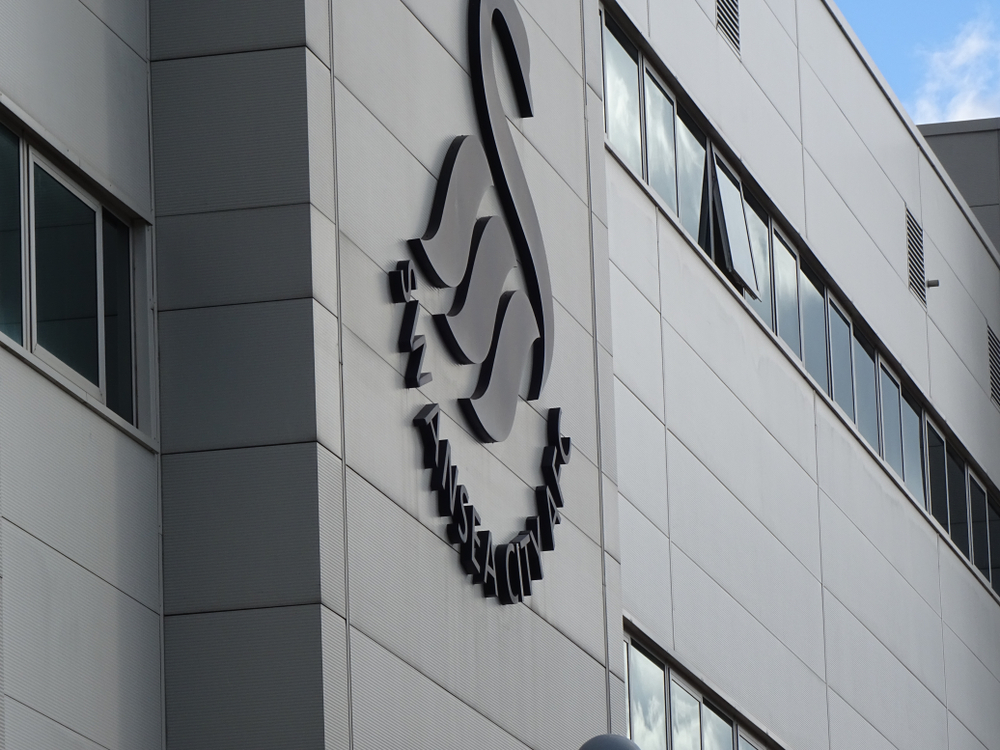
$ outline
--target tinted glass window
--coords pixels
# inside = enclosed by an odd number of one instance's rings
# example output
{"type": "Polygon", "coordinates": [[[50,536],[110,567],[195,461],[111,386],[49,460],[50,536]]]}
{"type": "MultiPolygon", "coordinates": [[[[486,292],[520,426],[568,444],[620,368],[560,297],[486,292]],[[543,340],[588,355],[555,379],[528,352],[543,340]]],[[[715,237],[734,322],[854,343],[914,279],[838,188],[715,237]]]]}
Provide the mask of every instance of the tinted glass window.
{"type": "Polygon", "coordinates": [[[774,281],[777,318],[777,330],[779,335],[797,355],[801,356],[799,333],[799,316],[797,278],[798,273],[796,258],[780,237],[776,234],[773,247],[774,257],[774,281]]]}
{"type": "Polygon", "coordinates": [[[744,207],[754,266],[756,270],[759,294],[757,298],[745,291],[744,296],[764,322],[773,330],[772,300],[770,270],[769,228],[767,214],[748,196],[744,195],[744,207]]]}
{"type": "Polygon", "coordinates": [[[132,422],[133,412],[131,289],[131,260],[129,228],[105,211],[103,219],[104,308],[105,344],[106,400],[108,407],[128,421],[132,422]]]}
{"type": "Polygon", "coordinates": [[[722,248],[727,254],[725,266],[741,285],[754,296],[759,295],[744,211],[744,204],[739,183],[722,164],[717,163],[716,180],[719,201],[717,207],[721,215],[720,230],[724,233],[724,237],[720,237],[722,248]]]}
{"type": "Polygon", "coordinates": [[[856,335],[854,342],[855,376],[855,384],[857,407],[857,422],[860,432],[873,448],[879,449],[878,430],[879,416],[877,406],[877,388],[874,351],[868,343],[856,335]]]}
{"type": "Polygon", "coordinates": [[[704,705],[702,717],[703,721],[703,750],[733,750],[733,732],[731,723],[714,711],[711,707],[704,705]]]}
{"type": "Polygon", "coordinates": [[[20,150],[18,138],[6,128],[0,127],[0,331],[19,343],[23,343],[22,324],[22,267],[20,173],[20,150]]]}
{"type": "Polygon", "coordinates": [[[632,169],[641,174],[642,164],[640,122],[638,56],[637,50],[609,19],[604,34],[606,113],[607,131],[609,139],[623,159],[632,169]]]}
{"type": "Polygon", "coordinates": [[[990,557],[987,510],[987,497],[986,492],[974,478],[970,483],[969,490],[973,563],[988,579],[990,575],[990,557]]]}
{"type": "Polygon", "coordinates": [[[682,226],[698,241],[702,248],[708,249],[708,239],[707,224],[702,220],[705,207],[706,159],[705,138],[683,113],[679,113],[676,132],[678,183],[678,213],[682,226]]]}
{"type": "Polygon", "coordinates": [[[903,474],[903,457],[901,425],[900,396],[900,388],[893,378],[885,369],[881,368],[882,441],[884,458],[901,478],[903,474]]]}
{"type": "Polygon", "coordinates": [[[852,341],[851,330],[849,322],[837,308],[831,305],[829,315],[831,368],[833,384],[833,395],[835,400],[849,417],[852,421],[855,417],[854,406],[854,397],[852,363],[852,341]]]}
{"type": "Polygon", "coordinates": [[[648,167],[648,179],[651,186],[669,206],[676,211],[676,172],[674,134],[674,111],[673,104],[655,80],[647,72],[645,88],[647,151],[648,167]]]}
{"type": "Polygon", "coordinates": [[[947,465],[950,535],[958,548],[968,557],[970,553],[969,530],[966,477],[964,464],[953,452],[947,451],[947,465]]]}
{"type": "Polygon", "coordinates": [[[802,309],[802,333],[804,361],[807,370],[828,394],[829,390],[827,364],[827,351],[825,305],[823,287],[803,265],[800,282],[802,309]]]}
{"type": "Polygon", "coordinates": [[[1000,505],[996,497],[990,496],[987,509],[991,572],[990,577],[994,590],[1000,592],[1000,505]]]}
{"type": "Polygon", "coordinates": [[[926,507],[926,502],[924,490],[922,452],[922,435],[920,410],[910,398],[904,395],[902,403],[902,436],[903,458],[903,478],[908,488],[921,505],[926,507]]]}
{"type": "Polygon", "coordinates": [[[666,750],[667,743],[666,732],[665,686],[663,669],[633,646],[629,650],[629,673],[630,713],[632,740],[643,750],[666,750]]]}
{"type": "Polygon", "coordinates": [[[945,530],[949,531],[948,503],[947,464],[944,440],[933,427],[928,424],[927,429],[927,443],[928,479],[932,513],[945,530]]]}
{"type": "Polygon", "coordinates": [[[700,738],[701,732],[699,711],[700,705],[698,700],[675,682],[671,682],[670,690],[671,704],[672,750],[700,750],[700,738]]]}
{"type": "Polygon", "coordinates": [[[758,750],[756,746],[744,737],[741,736],[739,739],[739,750],[758,750]]]}
{"type": "Polygon", "coordinates": [[[37,334],[39,344],[95,384],[99,384],[96,212],[36,164],[34,172],[35,184],[35,254],[37,334]]]}

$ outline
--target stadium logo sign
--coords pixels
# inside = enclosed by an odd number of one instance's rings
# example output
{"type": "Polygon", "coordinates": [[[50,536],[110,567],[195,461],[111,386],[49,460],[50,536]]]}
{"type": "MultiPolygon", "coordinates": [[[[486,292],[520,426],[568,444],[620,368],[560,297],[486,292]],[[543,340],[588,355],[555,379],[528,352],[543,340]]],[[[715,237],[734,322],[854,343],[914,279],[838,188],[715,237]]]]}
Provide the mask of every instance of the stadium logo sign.
{"type": "MultiPolygon", "coordinates": [[[[430,382],[432,374],[423,370],[428,337],[419,333],[421,306],[415,295],[418,271],[433,287],[455,290],[449,312],[431,316],[439,337],[456,363],[480,367],[474,392],[457,402],[472,433],[482,442],[505,441],[513,426],[524,374],[528,372],[528,401],[539,398],[551,367],[553,351],[553,302],[547,262],[537,215],[501,102],[493,49],[495,38],[500,41],[520,117],[532,117],[528,42],[524,24],[514,0],[469,0],[469,48],[472,83],[480,134],[456,136],[448,149],[439,179],[426,232],[408,243],[415,263],[402,259],[390,273],[392,300],[404,306],[398,348],[408,356],[403,379],[407,388],[418,388],[430,382]],[[489,187],[496,187],[504,216],[478,216],[480,205],[489,187]],[[506,290],[508,277],[517,269],[521,274],[517,290],[506,290]]],[[[530,595],[532,582],[542,579],[542,552],[554,549],[555,530],[564,501],[560,485],[560,468],[570,460],[571,440],[560,433],[561,409],[548,410],[547,442],[541,449],[541,484],[535,490],[537,515],[527,518],[522,529],[507,542],[496,545],[459,477],[448,440],[441,436],[440,404],[430,403],[412,420],[420,436],[424,467],[430,470],[430,486],[437,494],[437,513],[449,519],[448,539],[459,546],[461,565],[486,596],[496,596],[503,604],[513,604],[530,595]]]]}

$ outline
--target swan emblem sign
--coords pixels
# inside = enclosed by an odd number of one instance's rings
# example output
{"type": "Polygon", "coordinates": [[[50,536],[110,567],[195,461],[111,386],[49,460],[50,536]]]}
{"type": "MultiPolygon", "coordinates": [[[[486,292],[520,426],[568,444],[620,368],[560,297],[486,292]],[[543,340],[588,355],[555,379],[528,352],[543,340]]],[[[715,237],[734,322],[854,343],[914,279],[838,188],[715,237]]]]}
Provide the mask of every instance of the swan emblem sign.
{"type": "MultiPolygon", "coordinates": [[[[499,40],[520,118],[533,116],[529,71],[530,63],[527,34],[515,0],[469,0],[469,50],[472,85],[480,135],[459,135],[451,141],[440,173],[426,232],[408,243],[413,259],[401,260],[388,276],[393,300],[404,307],[398,349],[408,357],[403,378],[406,388],[421,388],[433,377],[423,369],[428,337],[419,333],[421,305],[415,294],[419,273],[434,287],[454,290],[450,311],[431,316],[439,338],[456,364],[480,367],[474,392],[457,400],[471,432],[483,443],[503,442],[511,433],[526,372],[528,400],[538,400],[551,368],[553,353],[553,302],[549,272],[538,218],[503,108],[494,60],[494,40],[499,40]],[[483,198],[491,186],[496,190],[504,216],[478,216],[483,198]],[[520,272],[518,289],[507,289],[508,278],[515,270],[520,272]]],[[[483,585],[483,594],[510,605],[530,595],[532,582],[542,579],[542,552],[554,550],[555,529],[564,503],[559,473],[570,457],[571,440],[561,434],[561,409],[547,411],[547,442],[541,449],[541,484],[534,490],[537,514],[526,519],[523,528],[509,541],[496,545],[459,477],[448,440],[441,436],[440,404],[430,403],[413,418],[421,442],[424,468],[430,470],[430,488],[437,493],[437,514],[448,519],[448,539],[459,547],[461,564],[474,583],[483,585]]]]}

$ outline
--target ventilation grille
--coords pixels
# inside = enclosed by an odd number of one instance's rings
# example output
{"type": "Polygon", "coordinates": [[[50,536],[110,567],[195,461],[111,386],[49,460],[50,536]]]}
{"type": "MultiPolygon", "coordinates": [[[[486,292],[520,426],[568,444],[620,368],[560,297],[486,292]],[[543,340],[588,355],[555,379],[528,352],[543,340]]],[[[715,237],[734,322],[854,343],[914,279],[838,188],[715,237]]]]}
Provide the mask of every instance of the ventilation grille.
{"type": "Polygon", "coordinates": [[[1000,340],[994,332],[992,328],[988,325],[988,342],[990,373],[990,388],[992,400],[1000,408],[1000,340]]]}
{"type": "Polygon", "coordinates": [[[739,0],[717,0],[717,27],[732,45],[738,53],[740,48],[739,7],[739,0]]]}
{"type": "Polygon", "coordinates": [[[924,261],[923,234],[922,228],[907,208],[906,213],[909,280],[909,287],[925,307],[927,303],[927,297],[924,261]]]}

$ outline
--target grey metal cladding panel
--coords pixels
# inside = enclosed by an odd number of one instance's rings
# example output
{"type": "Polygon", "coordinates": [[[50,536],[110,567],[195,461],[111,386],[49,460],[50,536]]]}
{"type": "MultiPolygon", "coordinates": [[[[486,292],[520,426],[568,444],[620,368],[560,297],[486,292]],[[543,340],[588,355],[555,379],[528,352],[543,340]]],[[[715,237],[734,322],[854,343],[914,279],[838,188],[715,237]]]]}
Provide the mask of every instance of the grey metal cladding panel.
{"type": "MultiPolygon", "coordinates": [[[[880,253],[874,242],[831,183],[811,158],[806,154],[804,177],[806,199],[809,209],[807,230],[812,249],[847,296],[920,388],[925,392],[929,389],[926,317],[924,309],[908,288],[908,269],[899,270],[880,253]]],[[[894,223],[904,261],[906,257],[903,207],[899,205],[897,213],[887,219],[894,223]]]]}
{"type": "Polygon", "coordinates": [[[382,750],[386,748],[406,748],[410,750],[464,750],[471,746],[502,750],[527,750],[525,745],[484,716],[359,631],[351,630],[354,747],[358,750],[382,750]]]}
{"type": "Polygon", "coordinates": [[[601,462],[601,470],[608,480],[617,484],[618,478],[618,452],[616,442],[616,432],[607,426],[616,424],[615,405],[615,380],[613,372],[613,357],[607,349],[599,345],[597,349],[599,392],[599,410],[601,430],[600,440],[601,462]]]}
{"type": "Polygon", "coordinates": [[[148,63],[82,3],[59,0],[36,0],[29,3],[4,3],[0,15],[0,87],[7,96],[64,144],[95,180],[112,185],[134,209],[148,213],[151,204],[150,191],[149,124],[147,94],[148,63]],[[53,92],[86,92],[86,95],[53,95],[53,92]]]}
{"type": "Polygon", "coordinates": [[[603,504],[604,532],[604,538],[605,552],[620,563],[621,557],[619,510],[619,495],[617,486],[606,474],[602,476],[603,490],[602,500],[603,504]]]}
{"type": "Polygon", "coordinates": [[[950,551],[947,545],[939,544],[941,579],[942,614],[945,623],[966,645],[996,678],[1000,681],[1000,643],[996,637],[1000,629],[1000,606],[976,576],[970,573],[964,561],[950,551]]]}
{"type": "Polygon", "coordinates": [[[1000,147],[996,131],[979,132],[932,136],[926,139],[969,205],[975,206],[1000,203],[1000,147]]]}
{"type": "Polygon", "coordinates": [[[346,622],[324,606],[320,611],[322,647],[325,741],[324,750],[346,750],[350,745],[350,739],[348,735],[349,715],[347,651],[346,622]]]}
{"type": "MultiPolygon", "coordinates": [[[[670,487],[671,541],[680,549],[814,672],[821,677],[824,673],[823,630],[821,585],[819,579],[801,562],[681,444],[671,441],[668,462],[670,487]]],[[[816,513],[815,488],[811,497],[800,497],[799,501],[816,513]]],[[[803,534],[815,530],[806,527],[803,534]]]]}
{"type": "Polygon", "coordinates": [[[657,254],[657,208],[630,176],[609,153],[606,158],[608,206],[608,239],[610,259],[658,310],[660,305],[659,268],[657,254]]]}
{"type": "Polygon", "coordinates": [[[605,133],[604,104],[593,88],[588,84],[587,91],[588,145],[588,154],[590,174],[590,199],[592,212],[606,225],[608,221],[607,190],[607,153],[605,145],[605,133]]]}
{"type": "Polygon", "coordinates": [[[992,748],[1000,746],[1000,713],[995,709],[1000,703],[1000,681],[988,671],[982,663],[947,626],[944,632],[944,642],[949,708],[962,723],[986,746],[992,748]]]}
{"type": "MultiPolygon", "coordinates": [[[[580,0],[520,0],[524,10],[558,49],[561,55],[566,58],[576,71],[582,72],[581,27],[581,4],[580,0]]],[[[535,65],[542,65],[541,61],[536,63],[535,51],[536,45],[532,40],[532,71],[536,70],[535,65]]]]}
{"type": "Polygon", "coordinates": [[[152,95],[154,130],[154,154],[158,215],[164,215],[310,202],[310,172],[307,61],[308,51],[303,48],[285,49],[158,62],[152,64],[152,95]]]}
{"type": "Polygon", "coordinates": [[[337,230],[333,222],[313,206],[311,210],[312,252],[312,294],[317,301],[331,311],[337,311],[339,302],[337,230]]]}
{"type": "Polygon", "coordinates": [[[160,620],[158,615],[6,521],[3,526],[5,576],[3,581],[4,687],[6,694],[110,750],[159,747],[161,734],[160,705],[160,620]]]}
{"type": "MultiPolygon", "coordinates": [[[[669,533],[667,491],[666,431],[663,425],[616,377],[614,424],[618,453],[618,489],[627,498],[664,533],[669,533]]],[[[603,429],[610,429],[612,424],[606,424],[603,429]]]]}
{"type": "Polygon", "coordinates": [[[95,743],[46,716],[11,698],[4,697],[4,712],[6,717],[3,748],[8,750],[102,750],[102,746],[95,743]]]}
{"type": "Polygon", "coordinates": [[[204,748],[262,750],[276,747],[313,750],[324,747],[324,690],[321,604],[166,617],[164,627],[164,652],[166,675],[166,719],[169,750],[204,748]]]}
{"type": "Polygon", "coordinates": [[[745,0],[739,6],[739,14],[741,50],[740,57],[747,70],[793,132],[799,135],[801,118],[799,94],[798,53],[795,43],[765,0],[745,0]]]}
{"type": "Polygon", "coordinates": [[[699,252],[691,249],[671,223],[661,216],[659,220],[660,266],[663,316],[673,328],[773,436],[810,474],[814,474],[815,458],[813,405],[816,394],[798,369],[791,365],[781,349],[760,327],[751,312],[724,289],[699,252]]]}
{"type": "Polygon", "coordinates": [[[587,84],[597,93],[599,98],[603,99],[604,84],[603,69],[603,34],[599,0],[583,0],[583,13],[585,56],[587,79],[587,84]]]}
{"type": "MultiPolygon", "coordinates": [[[[819,574],[818,528],[815,507],[816,487],[815,480],[690,349],[669,325],[664,325],[664,362],[667,430],[682,443],[815,575],[819,574]]],[[[814,437],[807,446],[796,446],[797,450],[815,460],[814,437]]]]}
{"type": "Polygon", "coordinates": [[[680,661],[714,683],[725,687],[729,698],[747,714],[754,717],[786,746],[804,750],[826,750],[828,746],[828,724],[826,704],[826,686],[823,681],[682,552],[672,545],[671,567],[674,619],[675,654],[680,661]]]}
{"type": "Polygon", "coordinates": [[[333,453],[340,455],[342,451],[341,441],[342,431],[340,388],[340,365],[339,326],[336,318],[327,308],[313,301],[315,362],[315,405],[316,433],[318,441],[333,453]]]}
{"type": "Polygon", "coordinates": [[[0,449],[4,457],[0,477],[0,503],[4,516],[64,555],[151,608],[159,608],[159,576],[157,476],[156,456],[13,356],[2,353],[0,363],[0,449]]]}
{"type": "Polygon", "coordinates": [[[611,727],[612,733],[627,736],[629,731],[627,724],[627,718],[626,689],[623,681],[613,676],[611,683],[611,727]]]}
{"type": "Polygon", "coordinates": [[[318,496],[318,444],[301,444],[165,456],[162,461],[163,509],[164,614],[214,611],[318,602],[320,578],[320,514],[318,496]]]}
{"type": "Polygon", "coordinates": [[[605,575],[605,597],[607,640],[609,647],[607,663],[612,676],[623,680],[626,674],[624,654],[616,645],[623,642],[624,636],[621,564],[605,551],[604,555],[605,575]]]}
{"type": "Polygon", "coordinates": [[[306,44],[306,0],[188,0],[150,0],[150,35],[151,55],[153,60],[193,57],[301,46],[306,44]]]}
{"type": "Polygon", "coordinates": [[[147,30],[147,0],[81,0],[85,5],[140,56],[148,59],[147,30]]]}
{"type": "Polygon", "coordinates": [[[648,0],[625,0],[621,5],[626,14],[644,36],[650,37],[648,0]]]}
{"type": "Polygon", "coordinates": [[[162,217],[157,223],[157,278],[159,310],[165,310],[267,301],[311,296],[312,248],[312,208],[307,204],[162,217]]]}
{"type": "Polygon", "coordinates": [[[345,584],[343,467],[340,459],[319,445],[317,467],[318,481],[319,521],[320,587],[322,603],[334,612],[343,613],[345,609],[345,584]]]}
{"type": "Polygon", "coordinates": [[[639,290],[613,265],[610,272],[613,337],[615,343],[614,358],[615,374],[643,403],[658,419],[663,420],[663,383],[660,317],[658,310],[645,299],[639,290]]]}
{"type": "Polygon", "coordinates": [[[331,44],[330,27],[330,0],[304,0],[305,6],[305,32],[307,46],[328,68],[331,64],[330,48],[331,44]]]}
{"type": "MultiPolygon", "coordinates": [[[[897,747],[929,750],[947,746],[947,722],[945,706],[829,592],[824,592],[825,606],[828,685],[897,747]]],[[[955,701],[950,684],[948,690],[950,702],[955,701]]]]}
{"type": "Polygon", "coordinates": [[[551,277],[553,295],[585,330],[591,333],[593,326],[591,261],[589,227],[589,212],[586,205],[535,148],[515,132],[514,136],[538,215],[551,277]]]}
{"type": "MultiPolygon", "coordinates": [[[[350,559],[351,624],[530,747],[577,747],[593,735],[606,731],[606,700],[604,667],[524,605],[502,606],[494,599],[487,600],[462,572],[457,552],[383,495],[351,473],[348,478],[350,559]]],[[[600,608],[587,616],[601,624],[604,613],[600,608]]],[[[568,548],[560,547],[557,534],[557,549],[545,556],[567,554],[568,548]]],[[[548,586],[547,578],[537,584],[548,586]]]]}
{"type": "Polygon", "coordinates": [[[788,34],[793,40],[797,40],[798,31],[797,28],[797,19],[796,0],[766,0],[767,4],[785,29],[788,34]]]}
{"type": "Polygon", "coordinates": [[[164,452],[181,452],[316,440],[317,434],[313,300],[308,299],[160,313],[159,319],[161,376],[161,421],[164,452]]]}
{"type": "Polygon", "coordinates": [[[948,717],[948,730],[949,750],[988,750],[986,746],[976,738],[974,734],[958,719],[953,714],[949,712],[948,717]]]}
{"type": "Polygon", "coordinates": [[[314,55],[306,54],[306,70],[308,106],[310,185],[310,193],[313,204],[332,220],[336,216],[335,199],[333,115],[332,108],[332,82],[330,69],[314,55]]]}
{"type": "Polygon", "coordinates": [[[824,586],[908,669],[941,700],[945,700],[945,681],[943,656],[941,647],[942,627],[941,617],[898,572],[831,500],[823,496],[820,507],[824,586]]]}
{"type": "Polygon", "coordinates": [[[673,647],[672,600],[670,566],[670,540],[627,500],[621,496],[618,501],[622,545],[621,584],[623,610],[642,628],[643,632],[653,639],[665,650],[673,647]]]}
{"type": "Polygon", "coordinates": [[[807,76],[806,66],[814,72],[865,145],[908,205],[917,206],[922,182],[918,176],[919,150],[914,138],[840,27],[833,14],[822,1],[798,3],[799,49],[807,64],[803,66],[803,85],[807,76]]]}
{"type": "Polygon", "coordinates": [[[880,465],[870,458],[856,436],[826,410],[817,410],[817,453],[820,459],[819,476],[820,489],[835,503],[874,546],[914,588],[931,607],[939,611],[941,598],[937,552],[938,534],[935,529],[888,477],[880,465]]]}
{"type": "Polygon", "coordinates": [[[863,717],[847,703],[834,691],[828,690],[830,731],[830,750],[856,750],[861,747],[870,750],[896,750],[895,746],[882,735],[863,717]]]}

